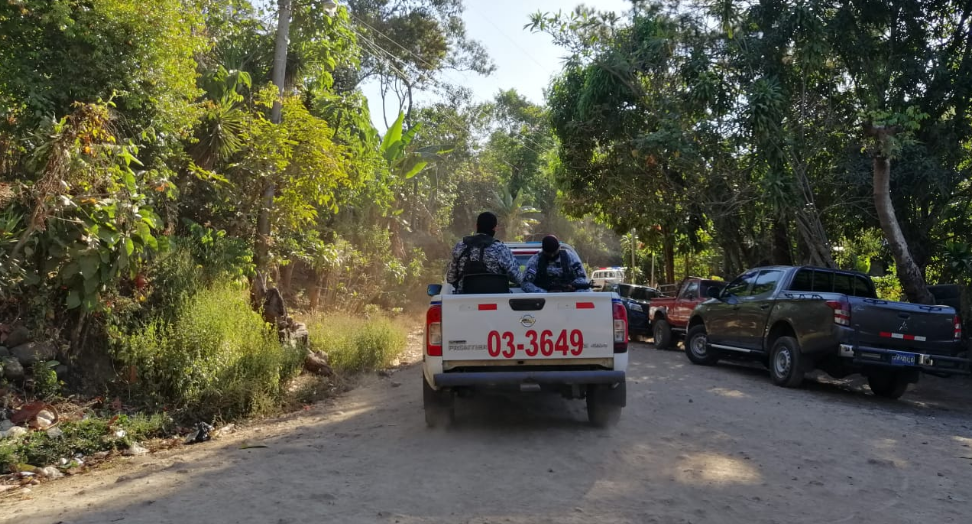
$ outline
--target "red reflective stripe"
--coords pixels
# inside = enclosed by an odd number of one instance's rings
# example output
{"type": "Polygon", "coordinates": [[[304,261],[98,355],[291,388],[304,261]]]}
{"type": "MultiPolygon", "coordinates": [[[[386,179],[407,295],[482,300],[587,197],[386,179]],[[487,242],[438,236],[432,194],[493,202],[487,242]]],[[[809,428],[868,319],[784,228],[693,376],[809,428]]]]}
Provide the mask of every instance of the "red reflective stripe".
{"type": "Polygon", "coordinates": [[[479,304],[477,308],[481,311],[493,311],[497,310],[497,304],[479,304]]]}
{"type": "Polygon", "coordinates": [[[594,303],[588,302],[580,302],[576,303],[576,308],[579,309],[594,309],[595,307],[594,303]]]}
{"type": "Polygon", "coordinates": [[[926,341],[928,337],[897,333],[887,332],[882,332],[878,335],[883,338],[890,338],[911,341],[926,341]]]}

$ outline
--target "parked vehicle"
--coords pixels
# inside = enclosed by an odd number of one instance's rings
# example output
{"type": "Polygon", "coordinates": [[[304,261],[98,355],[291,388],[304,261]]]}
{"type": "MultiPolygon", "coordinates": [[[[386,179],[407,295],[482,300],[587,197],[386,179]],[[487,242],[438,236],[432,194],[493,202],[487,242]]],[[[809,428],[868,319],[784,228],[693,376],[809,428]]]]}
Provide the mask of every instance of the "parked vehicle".
{"type": "Polygon", "coordinates": [[[620,284],[617,291],[627,312],[629,336],[631,341],[640,336],[648,336],[652,332],[648,315],[651,301],[661,296],[658,290],[650,287],[631,284],[620,284]]]}
{"type": "Polygon", "coordinates": [[[969,360],[958,356],[963,350],[961,322],[954,308],[947,306],[912,304],[878,299],[872,281],[862,273],[821,268],[777,266],[753,269],[738,277],[720,291],[711,290],[713,299],[699,305],[691,316],[686,343],[686,355],[694,364],[711,365],[723,358],[737,358],[760,361],[767,365],[774,383],[787,387],[797,387],[808,370],[820,369],[838,378],[857,373],[865,375],[873,392],[879,396],[896,399],[903,395],[909,383],[917,382],[921,371],[944,375],[969,373],[969,360]]]}
{"type": "Polygon", "coordinates": [[[605,287],[612,284],[619,284],[623,282],[625,278],[625,271],[623,267],[610,267],[608,268],[600,268],[592,272],[591,277],[593,284],[593,289],[597,291],[604,290],[605,287]]]}
{"type": "MultiPolygon", "coordinates": [[[[449,425],[454,417],[454,404],[456,395],[467,395],[484,388],[510,388],[522,391],[552,391],[572,399],[586,399],[588,418],[596,426],[607,426],[616,423],[626,402],[626,381],[628,338],[626,313],[619,296],[613,293],[572,292],[536,294],[525,294],[519,289],[511,289],[505,277],[493,275],[465,276],[493,280],[498,287],[487,293],[453,294],[451,286],[430,285],[428,292],[432,298],[426,317],[423,365],[423,399],[426,421],[429,426],[449,425]]],[[[514,257],[526,259],[541,250],[540,244],[510,243],[514,257]]],[[[472,285],[466,279],[462,289],[484,289],[482,284],[472,285]]]]}
{"type": "Polygon", "coordinates": [[[726,282],[696,277],[689,277],[684,279],[678,288],[677,296],[671,297],[662,297],[652,300],[649,312],[654,343],[656,349],[667,349],[675,345],[680,338],[684,336],[687,330],[689,319],[695,307],[708,299],[710,289],[718,290],[725,286],[726,282]]]}

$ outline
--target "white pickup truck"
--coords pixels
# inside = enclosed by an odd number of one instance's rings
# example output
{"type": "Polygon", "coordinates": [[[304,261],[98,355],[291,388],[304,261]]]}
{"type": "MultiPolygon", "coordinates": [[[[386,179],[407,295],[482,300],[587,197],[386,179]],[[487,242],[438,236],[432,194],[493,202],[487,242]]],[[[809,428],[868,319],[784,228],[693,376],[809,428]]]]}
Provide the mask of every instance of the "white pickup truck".
{"type": "MultiPolygon", "coordinates": [[[[619,298],[615,293],[579,292],[528,294],[515,287],[506,293],[454,294],[451,285],[433,284],[427,290],[432,299],[426,317],[423,368],[423,396],[426,421],[429,426],[443,426],[453,423],[455,396],[465,396],[480,388],[512,389],[522,391],[552,391],[572,399],[586,399],[589,421],[603,428],[617,423],[626,401],[626,373],[628,362],[627,314],[619,298]]],[[[541,250],[540,243],[508,243],[522,267],[530,257],[541,250]]]]}

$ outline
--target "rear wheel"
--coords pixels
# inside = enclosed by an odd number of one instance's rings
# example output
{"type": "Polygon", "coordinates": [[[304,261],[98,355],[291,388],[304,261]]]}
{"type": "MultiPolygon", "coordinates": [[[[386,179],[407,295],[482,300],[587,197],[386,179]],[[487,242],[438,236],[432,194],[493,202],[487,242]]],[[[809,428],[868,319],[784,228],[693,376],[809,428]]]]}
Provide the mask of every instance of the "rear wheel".
{"type": "Polygon", "coordinates": [[[773,344],[768,365],[773,382],[779,386],[791,388],[797,387],[803,382],[805,373],[803,356],[799,348],[798,342],[792,337],[784,336],[776,339],[773,344]]]}
{"type": "Polygon", "coordinates": [[[613,427],[619,422],[622,409],[626,402],[626,383],[623,382],[614,387],[607,385],[592,385],[588,387],[586,402],[589,422],[596,427],[604,428],[613,427]]]}
{"type": "Polygon", "coordinates": [[[426,423],[428,427],[449,427],[454,421],[454,395],[452,391],[443,389],[435,390],[431,387],[423,375],[422,377],[423,387],[423,403],[426,423]]]}
{"type": "Polygon", "coordinates": [[[685,353],[691,362],[698,365],[713,365],[717,363],[719,359],[717,352],[709,347],[707,341],[707,333],[704,325],[700,324],[693,327],[688,331],[685,342],[685,353]]]}
{"type": "Polygon", "coordinates": [[[654,322],[653,329],[654,343],[657,350],[667,349],[671,347],[673,335],[670,324],[663,318],[659,318],[654,322]]]}
{"type": "Polygon", "coordinates": [[[898,399],[906,392],[909,381],[903,373],[880,371],[868,374],[868,383],[873,393],[878,396],[890,399],[898,399]]]}

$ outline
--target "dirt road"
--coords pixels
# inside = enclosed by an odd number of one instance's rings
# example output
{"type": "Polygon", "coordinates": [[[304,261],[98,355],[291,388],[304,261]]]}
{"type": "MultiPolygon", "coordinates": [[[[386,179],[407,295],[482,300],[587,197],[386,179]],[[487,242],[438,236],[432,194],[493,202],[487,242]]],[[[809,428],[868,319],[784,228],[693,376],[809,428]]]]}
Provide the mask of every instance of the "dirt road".
{"type": "Polygon", "coordinates": [[[628,406],[618,427],[608,432],[587,426],[582,404],[553,397],[481,397],[459,402],[459,425],[451,431],[430,431],[423,426],[419,368],[413,367],[386,379],[372,379],[342,399],[296,416],[189,449],[130,460],[132,464],[40,486],[27,500],[0,502],[0,521],[30,523],[323,523],[765,523],[968,523],[972,517],[972,412],[968,394],[948,393],[955,388],[970,389],[970,381],[930,379],[899,402],[880,401],[856,383],[813,382],[800,391],[772,387],[765,372],[730,364],[706,369],[691,365],[680,352],[662,352],[638,344],[632,348],[628,406]],[[268,448],[240,449],[243,442],[265,444],[268,448]]]}

